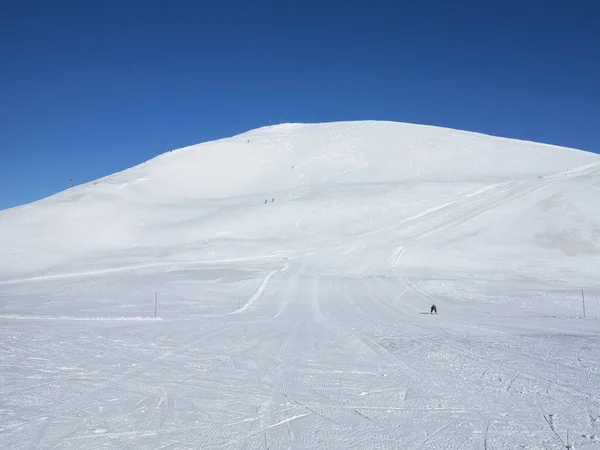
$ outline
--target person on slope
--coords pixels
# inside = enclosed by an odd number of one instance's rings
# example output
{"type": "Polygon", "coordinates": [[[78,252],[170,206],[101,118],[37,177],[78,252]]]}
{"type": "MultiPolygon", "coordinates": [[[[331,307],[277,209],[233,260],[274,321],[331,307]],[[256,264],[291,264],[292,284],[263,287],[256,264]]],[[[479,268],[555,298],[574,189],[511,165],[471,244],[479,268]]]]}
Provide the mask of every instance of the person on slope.
{"type": "Polygon", "coordinates": [[[437,309],[435,304],[434,303],[431,307],[430,315],[431,313],[432,315],[435,311],[435,314],[437,314],[437,309]]]}

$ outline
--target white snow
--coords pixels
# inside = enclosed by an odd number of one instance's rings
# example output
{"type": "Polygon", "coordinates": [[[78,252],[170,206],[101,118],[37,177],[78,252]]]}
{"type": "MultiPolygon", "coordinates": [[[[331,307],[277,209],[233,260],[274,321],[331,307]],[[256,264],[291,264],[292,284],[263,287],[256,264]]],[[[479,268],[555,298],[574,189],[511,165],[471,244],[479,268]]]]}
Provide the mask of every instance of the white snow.
{"type": "Polygon", "coordinates": [[[0,448],[50,448],[413,449],[588,449],[600,447],[600,156],[581,151],[440,128],[385,122],[352,122],[321,124],[289,124],[258,129],[234,137],[169,152],[123,172],[66,191],[35,203],[0,212],[0,448]],[[586,294],[586,319],[582,317],[581,288],[586,294]],[[155,292],[158,296],[158,319],[154,318],[155,292]],[[440,314],[428,314],[433,302],[440,314]]]}

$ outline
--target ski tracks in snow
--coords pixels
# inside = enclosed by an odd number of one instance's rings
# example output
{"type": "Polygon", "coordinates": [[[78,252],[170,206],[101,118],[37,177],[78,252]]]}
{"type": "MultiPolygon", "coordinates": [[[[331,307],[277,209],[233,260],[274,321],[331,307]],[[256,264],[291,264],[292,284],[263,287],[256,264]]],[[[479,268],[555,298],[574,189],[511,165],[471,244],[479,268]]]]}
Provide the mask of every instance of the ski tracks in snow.
{"type": "MultiPolygon", "coordinates": [[[[515,448],[521,443],[551,445],[553,438],[537,407],[542,402],[546,416],[560,410],[574,418],[553,423],[557,434],[588,435],[577,442],[593,442],[600,391],[587,380],[587,369],[572,358],[572,343],[555,340],[541,345],[535,336],[507,336],[480,329],[475,335],[446,315],[422,316],[412,305],[416,299],[429,304],[429,294],[415,283],[384,277],[361,278],[310,273],[309,267],[290,266],[274,284],[275,271],[269,272],[253,296],[255,300],[245,314],[199,319],[199,323],[167,321],[127,328],[113,328],[114,322],[93,323],[100,333],[87,332],[80,339],[96,353],[103,349],[116,355],[107,361],[89,354],[91,372],[59,378],[60,367],[68,367],[70,347],[67,331],[81,335],[78,321],[64,321],[65,330],[48,333],[50,321],[33,322],[51,343],[60,338],[61,345],[47,348],[48,362],[20,358],[17,362],[33,374],[36,367],[45,369],[34,382],[72,386],[72,394],[60,396],[30,384],[30,392],[3,387],[2,396],[9,402],[48,402],[26,423],[8,422],[0,434],[1,443],[21,441],[40,448],[75,447],[97,448],[108,445],[114,448],[177,446],[213,449],[220,448],[440,448],[515,448]],[[554,361],[544,361],[545,349],[552,349],[554,361]],[[257,301],[268,285],[271,290],[264,301],[257,301]],[[574,383],[580,377],[584,385],[574,383]]],[[[587,341],[590,350],[579,352],[581,361],[594,361],[594,341],[587,341]]],[[[34,345],[26,356],[38,357],[34,345]]]]}
{"type": "MultiPolygon", "coordinates": [[[[341,272],[321,273],[309,263],[268,272],[241,309],[216,317],[200,317],[195,321],[165,321],[132,323],[136,318],[86,318],[85,325],[76,317],[39,318],[31,323],[28,338],[35,341],[16,344],[22,336],[14,322],[33,317],[6,315],[1,359],[3,376],[0,443],[8,447],[65,448],[165,448],[169,447],[270,449],[283,448],[361,448],[492,449],[527,447],[560,448],[568,431],[578,447],[598,444],[600,392],[586,363],[599,358],[596,334],[583,344],[576,332],[547,330],[506,333],[457,310],[435,316],[421,315],[436,297],[415,281],[384,276],[360,277],[341,272]]],[[[496,183],[450,203],[443,204],[387,228],[413,239],[448,230],[520,196],[532,194],[548,182],[496,183]]],[[[365,265],[387,264],[390,271],[402,266],[404,245],[365,265]]],[[[388,244],[382,230],[357,236],[357,242],[366,236],[375,237],[375,244],[388,244]]],[[[595,170],[595,165],[566,173],[550,182],[595,170]]],[[[369,244],[359,242],[358,254],[369,244]]]]}

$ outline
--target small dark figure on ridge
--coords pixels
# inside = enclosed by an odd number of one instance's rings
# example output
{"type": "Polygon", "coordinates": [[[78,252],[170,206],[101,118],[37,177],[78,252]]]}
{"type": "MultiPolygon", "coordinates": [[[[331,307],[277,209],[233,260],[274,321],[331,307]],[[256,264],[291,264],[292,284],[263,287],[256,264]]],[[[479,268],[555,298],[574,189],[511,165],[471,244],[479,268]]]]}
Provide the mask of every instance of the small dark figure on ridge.
{"type": "Polygon", "coordinates": [[[434,303],[431,307],[430,315],[431,313],[432,315],[435,311],[435,314],[437,314],[437,309],[435,304],[434,303]]]}

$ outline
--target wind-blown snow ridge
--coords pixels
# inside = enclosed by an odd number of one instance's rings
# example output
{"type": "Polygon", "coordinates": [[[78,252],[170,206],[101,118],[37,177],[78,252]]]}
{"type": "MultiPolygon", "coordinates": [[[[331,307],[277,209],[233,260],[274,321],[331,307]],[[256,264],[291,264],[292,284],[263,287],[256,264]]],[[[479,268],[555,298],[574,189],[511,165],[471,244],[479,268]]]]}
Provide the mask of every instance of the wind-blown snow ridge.
{"type": "Polygon", "coordinates": [[[440,128],[388,122],[345,122],[265,127],[228,138],[170,152],[125,171],[71,189],[35,203],[0,212],[0,424],[0,447],[15,448],[122,448],[368,449],[375,448],[463,449],[562,448],[593,449],[600,443],[600,209],[600,156],[581,151],[440,128]],[[152,318],[157,299],[160,318],[152,318]],[[433,302],[439,314],[429,314],[433,302]]]}

